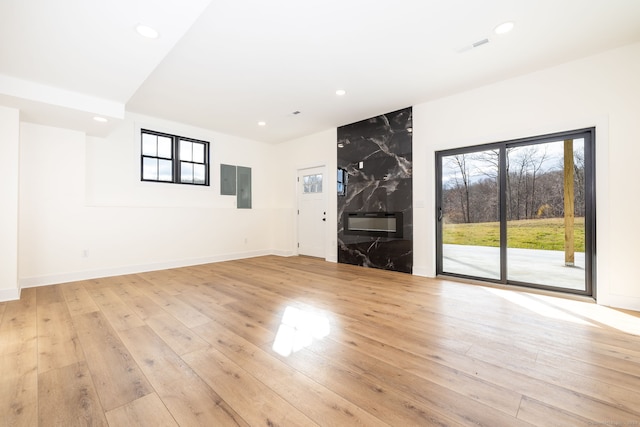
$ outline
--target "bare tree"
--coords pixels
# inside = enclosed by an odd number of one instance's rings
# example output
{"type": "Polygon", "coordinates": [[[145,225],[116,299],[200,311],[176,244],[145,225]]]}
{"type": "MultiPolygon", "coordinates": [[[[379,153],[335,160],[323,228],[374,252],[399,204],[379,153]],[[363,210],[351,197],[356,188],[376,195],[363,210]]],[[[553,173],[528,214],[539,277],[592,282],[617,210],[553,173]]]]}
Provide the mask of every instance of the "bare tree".
{"type": "Polygon", "coordinates": [[[500,163],[500,151],[497,149],[493,150],[483,151],[473,155],[473,159],[487,166],[480,169],[480,173],[484,175],[493,180],[498,180],[499,175],[500,163]]]}
{"type": "Polygon", "coordinates": [[[466,224],[471,222],[469,199],[470,199],[469,192],[470,183],[469,180],[469,171],[465,154],[451,156],[450,162],[460,173],[460,177],[462,181],[462,186],[457,175],[455,177],[456,186],[459,191],[460,201],[460,206],[463,216],[463,220],[466,224]]]}
{"type": "Polygon", "coordinates": [[[536,155],[531,157],[532,176],[531,185],[531,207],[530,212],[528,218],[533,218],[534,214],[537,212],[540,207],[536,201],[536,179],[543,165],[547,159],[547,146],[543,144],[543,150],[541,154],[538,149],[536,155]]]}
{"type": "Polygon", "coordinates": [[[581,144],[577,143],[580,141],[574,141],[574,164],[575,195],[575,215],[581,217],[585,216],[585,175],[584,140],[581,144]]]}
{"type": "MultiPolygon", "coordinates": [[[[552,146],[548,144],[507,147],[505,160],[506,166],[507,220],[531,219],[538,217],[560,217],[564,215],[563,187],[564,183],[562,158],[557,166],[551,162],[557,156],[551,156],[552,146]]],[[[448,179],[443,186],[443,205],[449,221],[453,223],[491,222],[499,220],[499,180],[500,150],[488,150],[487,151],[450,156],[445,159],[448,179]]],[[[584,216],[585,183],[584,172],[584,145],[576,143],[574,152],[575,184],[575,216],[584,216]]]]}
{"type": "Polygon", "coordinates": [[[515,170],[509,172],[507,183],[507,190],[509,198],[508,206],[509,210],[508,215],[510,219],[521,219],[522,196],[525,191],[525,180],[528,163],[528,157],[526,152],[520,147],[512,149],[509,154],[509,163],[515,165],[515,170]]]}

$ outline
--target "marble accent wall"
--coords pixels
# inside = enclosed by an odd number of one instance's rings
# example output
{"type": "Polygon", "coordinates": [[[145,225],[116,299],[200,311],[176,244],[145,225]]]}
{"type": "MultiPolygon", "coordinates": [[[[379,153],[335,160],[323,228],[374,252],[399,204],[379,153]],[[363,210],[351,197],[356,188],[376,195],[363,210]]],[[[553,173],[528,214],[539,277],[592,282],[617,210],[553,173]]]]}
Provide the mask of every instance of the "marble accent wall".
{"type": "Polygon", "coordinates": [[[338,262],[396,271],[411,273],[413,262],[412,239],[412,108],[410,107],[338,128],[337,168],[346,170],[348,177],[345,195],[338,195],[338,262]],[[344,213],[403,212],[402,238],[344,234],[344,213]]]}

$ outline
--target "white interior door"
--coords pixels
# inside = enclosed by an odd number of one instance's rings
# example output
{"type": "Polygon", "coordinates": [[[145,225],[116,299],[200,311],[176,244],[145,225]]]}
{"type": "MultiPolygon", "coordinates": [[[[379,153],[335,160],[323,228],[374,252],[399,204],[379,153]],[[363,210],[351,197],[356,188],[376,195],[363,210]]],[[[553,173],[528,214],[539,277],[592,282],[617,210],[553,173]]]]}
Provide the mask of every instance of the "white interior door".
{"type": "Polygon", "coordinates": [[[298,171],[297,187],[298,197],[298,254],[303,255],[325,258],[326,214],[326,193],[328,189],[328,182],[326,178],[326,172],[324,167],[302,169],[298,171]]]}

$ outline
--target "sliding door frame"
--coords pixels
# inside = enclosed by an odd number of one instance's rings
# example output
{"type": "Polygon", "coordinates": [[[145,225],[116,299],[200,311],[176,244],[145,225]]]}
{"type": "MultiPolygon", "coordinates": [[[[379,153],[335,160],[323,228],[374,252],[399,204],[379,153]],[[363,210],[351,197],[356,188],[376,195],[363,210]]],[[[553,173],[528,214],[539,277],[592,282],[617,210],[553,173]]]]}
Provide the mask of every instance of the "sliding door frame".
{"type": "Polygon", "coordinates": [[[436,188],[436,276],[449,276],[500,284],[542,289],[588,296],[596,297],[596,208],[595,179],[596,175],[595,162],[595,128],[584,128],[575,130],[505,141],[435,152],[436,188]],[[577,290],[554,286],[508,280],[507,235],[507,148],[547,143],[562,140],[569,138],[576,139],[584,138],[585,190],[585,290],[577,290]],[[485,278],[443,271],[443,193],[442,188],[443,158],[448,156],[472,153],[487,150],[499,150],[499,172],[498,179],[499,183],[500,249],[500,280],[485,278]]]}

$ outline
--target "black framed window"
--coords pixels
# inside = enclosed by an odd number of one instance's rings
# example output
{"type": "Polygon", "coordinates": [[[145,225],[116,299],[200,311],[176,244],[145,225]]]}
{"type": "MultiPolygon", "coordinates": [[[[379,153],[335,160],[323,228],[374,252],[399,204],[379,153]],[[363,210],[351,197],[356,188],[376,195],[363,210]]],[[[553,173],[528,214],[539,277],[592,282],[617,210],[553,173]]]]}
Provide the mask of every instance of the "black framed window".
{"type": "Polygon", "coordinates": [[[141,129],[141,181],[163,182],[209,186],[209,142],[143,129],[141,129]]]}

